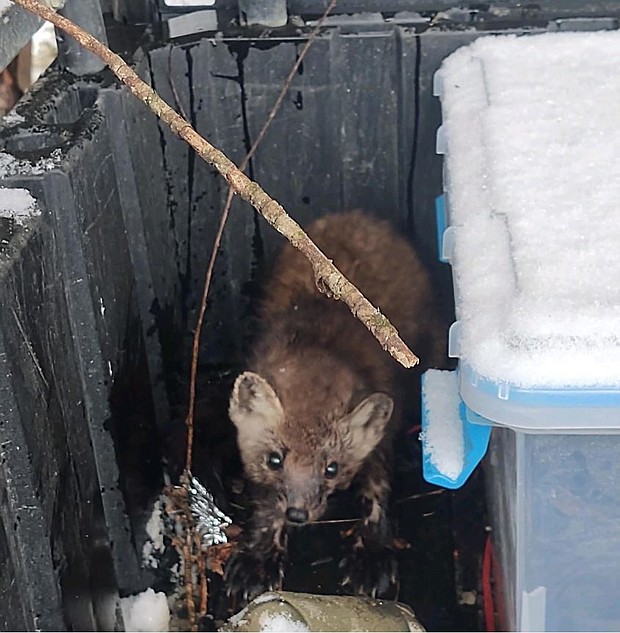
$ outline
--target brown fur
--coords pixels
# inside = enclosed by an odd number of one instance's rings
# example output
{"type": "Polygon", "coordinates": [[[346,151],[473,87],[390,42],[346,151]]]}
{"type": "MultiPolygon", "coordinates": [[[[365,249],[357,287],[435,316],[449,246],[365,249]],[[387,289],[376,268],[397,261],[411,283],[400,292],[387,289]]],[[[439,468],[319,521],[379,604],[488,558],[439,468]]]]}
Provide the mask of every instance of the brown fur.
{"type": "MultiPolygon", "coordinates": [[[[369,550],[386,560],[384,549],[389,548],[390,530],[386,515],[393,436],[399,415],[392,415],[395,400],[399,411],[398,365],[344,305],[326,297],[317,290],[309,261],[289,244],[283,250],[268,281],[261,309],[262,332],[252,353],[251,370],[237,378],[230,403],[230,415],[237,428],[239,447],[247,478],[255,487],[256,510],[245,550],[232,562],[228,573],[229,591],[243,591],[248,598],[262,587],[276,586],[281,578],[286,545],[287,510],[302,511],[307,521],[317,520],[323,514],[329,495],[337,489],[349,489],[354,483],[365,502],[366,514],[360,528],[347,578],[356,590],[382,594],[394,567],[357,573],[355,567],[372,567],[365,557],[369,550]],[[276,468],[270,466],[269,455],[275,453],[283,462],[276,468]],[[329,477],[327,467],[336,463],[338,473],[329,477]],[[263,578],[248,588],[250,574],[263,578]]],[[[398,329],[403,339],[421,356],[428,349],[436,357],[440,348],[433,294],[428,274],[411,246],[386,223],[356,211],[325,216],[309,226],[308,234],[370,301],[377,305],[398,329]]]]}

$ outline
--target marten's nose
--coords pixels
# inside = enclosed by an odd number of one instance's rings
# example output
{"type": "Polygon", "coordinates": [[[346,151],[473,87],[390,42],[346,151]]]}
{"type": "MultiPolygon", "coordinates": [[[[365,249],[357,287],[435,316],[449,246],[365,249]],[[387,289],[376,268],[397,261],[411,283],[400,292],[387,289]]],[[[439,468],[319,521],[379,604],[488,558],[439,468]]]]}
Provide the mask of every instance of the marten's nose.
{"type": "Polygon", "coordinates": [[[293,507],[289,507],[286,512],[286,516],[289,521],[293,523],[305,523],[308,519],[308,513],[305,509],[293,507]]]}

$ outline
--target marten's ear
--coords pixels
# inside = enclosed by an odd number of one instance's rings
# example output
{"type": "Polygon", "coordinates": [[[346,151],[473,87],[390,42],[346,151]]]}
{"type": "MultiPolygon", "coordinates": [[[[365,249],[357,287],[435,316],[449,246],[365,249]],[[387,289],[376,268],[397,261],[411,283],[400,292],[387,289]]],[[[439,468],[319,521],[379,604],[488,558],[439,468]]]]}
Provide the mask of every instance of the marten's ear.
{"type": "Polygon", "coordinates": [[[352,452],[355,458],[362,461],[370,454],[385,435],[385,428],[392,414],[394,404],[392,398],[386,394],[377,392],[364,399],[345,419],[345,426],[352,452]]]}
{"type": "Polygon", "coordinates": [[[238,429],[239,434],[258,437],[266,431],[274,429],[283,418],[283,412],[281,404],[275,392],[268,382],[259,375],[252,372],[244,372],[235,381],[229,405],[229,416],[238,429]]]}

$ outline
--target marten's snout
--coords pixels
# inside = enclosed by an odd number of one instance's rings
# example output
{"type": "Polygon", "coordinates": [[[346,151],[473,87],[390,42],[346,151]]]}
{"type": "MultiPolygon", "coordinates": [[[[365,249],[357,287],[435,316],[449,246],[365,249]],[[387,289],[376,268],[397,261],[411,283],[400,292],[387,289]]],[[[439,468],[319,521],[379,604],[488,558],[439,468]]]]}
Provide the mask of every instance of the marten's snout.
{"type": "Polygon", "coordinates": [[[293,507],[289,507],[286,511],[286,516],[288,521],[292,523],[302,524],[308,521],[308,513],[305,509],[301,508],[293,507]]]}

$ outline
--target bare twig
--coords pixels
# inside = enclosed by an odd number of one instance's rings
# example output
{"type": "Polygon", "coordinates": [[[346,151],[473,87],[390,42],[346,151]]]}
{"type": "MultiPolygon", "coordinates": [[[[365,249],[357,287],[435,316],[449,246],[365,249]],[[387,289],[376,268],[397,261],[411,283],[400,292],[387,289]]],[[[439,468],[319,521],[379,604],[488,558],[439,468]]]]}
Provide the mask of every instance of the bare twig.
{"type": "Polygon", "coordinates": [[[176,521],[185,539],[174,537],[172,543],[183,559],[183,586],[188,619],[191,631],[197,631],[196,605],[194,595],[194,588],[193,573],[195,559],[194,549],[196,542],[196,534],[193,517],[189,503],[188,488],[181,486],[168,486],[163,490],[166,497],[166,513],[176,521]]]}
{"type": "MultiPolygon", "coordinates": [[[[232,204],[234,192],[233,188],[229,186],[224,207],[221,215],[205,277],[199,312],[194,332],[190,373],[190,379],[188,413],[186,419],[187,435],[185,477],[191,470],[193,455],[194,421],[196,390],[196,382],[200,342],[209,291],[212,277],[223,234],[232,204]]],[[[336,5],[337,0],[331,0],[309,37],[298,56],[296,61],[288,75],[281,90],[260,131],[239,167],[242,172],[244,172],[274,119],[289,89],[293,79],[311,46],[315,40],[324,21],[336,5]]],[[[172,86],[172,77],[169,78],[172,86]]]]}
{"type": "Polygon", "coordinates": [[[194,547],[196,552],[198,552],[197,559],[197,563],[200,582],[200,598],[198,614],[201,618],[205,616],[207,612],[208,595],[206,563],[206,557],[202,555],[201,548],[200,535],[195,532],[194,535],[194,547]]]}
{"type": "Polygon", "coordinates": [[[53,24],[73,37],[85,48],[100,57],[121,81],[182,139],[186,141],[202,158],[216,168],[238,195],[252,205],[269,223],[307,257],[312,266],[317,287],[331,298],[342,300],[350,310],[369,330],[392,356],[405,367],[411,367],[418,363],[418,359],[400,338],[396,329],[383,314],[367,300],[351,282],[347,280],[326,256],[318,248],[296,222],[289,216],[281,205],[267,194],[259,185],[248,178],[219,150],[214,147],[195,131],[189,123],[180,116],[118,56],[91,35],[70,21],[34,0],[12,0],[17,4],[53,24]]]}
{"type": "Polygon", "coordinates": [[[309,37],[298,56],[285,81],[283,87],[276,100],[264,124],[239,168],[243,172],[249,161],[254,155],[258,147],[262,141],[281,105],[289,89],[295,75],[298,71],[308,51],[313,44],[325,20],[337,4],[337,0],[331,0],[327,6],[323,14],[317,22],[309,37]]]}
{"type": "Polygon", "coordinates": [[[177,107],[182,116],[187,120],[189,119],[184,109],[173,78],[172,67],[172,54],[174,48],[170,47],[168,53],[167,65],[168,73],[168,79],[171,90],[177,107]]]}
{"type": "Polygon", "coordinates": [[[194,597],[193,568],[193,533],[189,526],[185,526],[185,541],[183,544],[182,549],[184,564],[184,579],[185,599],[188,612],[188,618],[191,631],[197,631],[196,614],[196,609],[194,597]]]}

